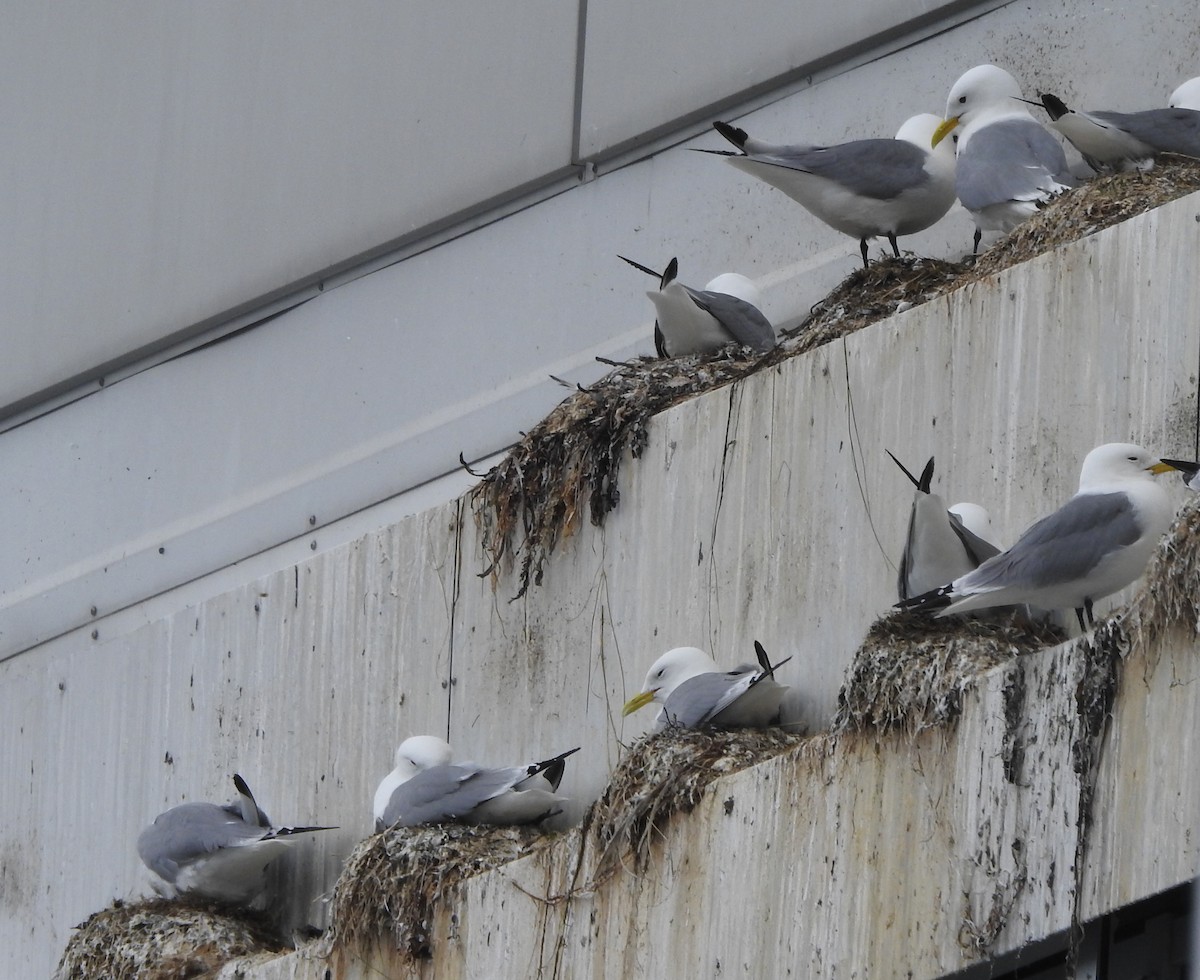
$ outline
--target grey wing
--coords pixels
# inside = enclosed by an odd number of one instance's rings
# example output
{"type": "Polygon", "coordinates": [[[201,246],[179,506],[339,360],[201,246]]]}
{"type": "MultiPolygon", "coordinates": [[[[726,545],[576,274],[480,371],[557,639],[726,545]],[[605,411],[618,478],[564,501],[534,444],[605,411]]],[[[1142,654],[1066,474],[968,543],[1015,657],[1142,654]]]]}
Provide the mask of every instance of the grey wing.
{"type": "Polygon", "coordinates": [[[709,672],[692,677],[680,684],[667,699],[664,708],[667,723],[695,729],[705,723],[730,704],[732,688],[745,681],[747,673],[757,673],[757,668],[747,665],[727,673],[709,672]]]}
{"type": "Polygon", "coordinates": [[[694,290],[684,287],[696,304],[716,318],[734,337],[741,344],[761,352],[769,351],[776,346],[776,335],[771,323],[755,306],[739,298],[726,293],[694,290]]]}
{"type": "Polygon", "coordinates": [[[1184,109],[1154,109],[1132,113],[1095,112],[1091,115],[1124,131],[1159,152],[1168,152],[1200,157],[1200,112],[1184,109]]]}
{"type": "Polygon", "coordinates": [[[1051,191],[1055,183],[1073,186],[1075,182],[1068,171],[1065,155],[1061,146],[1046,130],[1031,119],[1012,119],[986,126],[973,135],[966,149],[958,157],[956,189],[960,201],[967,210],[977,211],[988,206],[1014,200],[1033,200],[1051,191]]]}
{"type": "Polygon", "coordinates": [[[268,829],[245,823],[235,808],[208,803],[189,803],[175,807],[159,815],[151,825],[143,830],[137,841],[137,849],[143,863],[165,880],[172,883],[181,866],[220,849],[259,839],[267,835],[268,829]]]}
{"type": "Polygon", "coordinates": [[[964,550],[970,558],[977,566],[1000,553],[1000,549],[992,543],[981,538],[968,529],[957,515],[947,510],[947,514],[952,529],[962,543],[964,550]]]}
{"type": "Polygon", "coordinates": [[[1032,525],[1008,551],[1000,553],[954,583],[956,588],[984,589],[1005,587],[1040,588],[1083,577],[1110,553],[1137,540],[1141,534],[1129,497],[1122,493],[1077,495],[1054,513],[1032,525]]]}
{"type": "Polygon", "coordinates": [[[890,201],[906,190],[925,185],[931,178],[924,168],[929,156],[924,150],[906,141],[891,139],[868,139],[814,149],[798,157],[793,169],[804,170],[837,183],[858,196],[890,201]]]}
{"type": "Polygon", "coordinates": [[[421,771],[401,785],[393,793],[383,814],[383,826],[415,826],[461,819],[485,801],[509,789],[525,775],[524,770],[515,768],[492,770],[471,766],[443,765],[421,771]]]}

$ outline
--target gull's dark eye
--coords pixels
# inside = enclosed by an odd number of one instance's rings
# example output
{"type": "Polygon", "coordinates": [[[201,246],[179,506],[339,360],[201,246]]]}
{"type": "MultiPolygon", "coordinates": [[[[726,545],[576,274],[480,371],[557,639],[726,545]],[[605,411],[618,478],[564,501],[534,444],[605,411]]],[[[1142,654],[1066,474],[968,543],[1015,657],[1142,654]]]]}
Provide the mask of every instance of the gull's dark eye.
{"type": "Polygon", "coordinates": [[[959,100],[958,100],[960,104],[965,104],[966,100],[966,96],[964,95],[959,98],[959,100]]]}
{"type": "Polygon", "coordinates": [[[1135,462],[1139,459],[1135,456],[1128,456],[1130,457],[1126,457],[1131,461],[1135,462]]]}

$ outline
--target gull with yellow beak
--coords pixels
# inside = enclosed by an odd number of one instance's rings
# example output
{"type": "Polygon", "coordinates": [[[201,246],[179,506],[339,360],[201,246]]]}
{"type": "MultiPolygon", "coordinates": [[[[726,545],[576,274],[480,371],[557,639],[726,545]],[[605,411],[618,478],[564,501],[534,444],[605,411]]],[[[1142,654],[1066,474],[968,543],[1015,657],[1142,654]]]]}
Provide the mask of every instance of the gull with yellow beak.
{"type": "Polygon", "coordinates": [[[1062,146],[1031,116],[1023,101],[1018,83],[1009,72],[990,64],[971,68],[956,81],[948,97],[947,117],[932,135],[934,148],[953,130],[959,127],[955,189],[960,202],[972,215],[976,225],[973,251],[977,253],[983,230],[1011,231],[1061,192],[1075,186],[1062,146]]]}
{"type": "Polygon", "coordinates": [[[900,603],[898,607],[933,612],[940,616],[1006,605],[1028,603],[1043,609],[1075,609],[1081,630],[1094,623],[1092,603],[1127,586],[1141,576],[1152,553],[1171,522],[1172,508],[1165,490],[1152,477],[1177,468],[1175,463],[1158,459],[1136,444],[1112,443],[1095,448],[1083,459],[1078,492],[1055,512],[1033,524],[1014,545],[946,585],[900,603]]]}
{"type": "Polygon", "coordinates": [[[711,725],[728,728],[747,727],[765,728],[778,719],[781,699],[789,688],[774,681],[774,671],[791,658],[772,665],[760,643],[755,641],[757,665],[743,664],[728,672],[721,672],[710,655],[696,647],[684,647],[672,649],[657,659],[648,672],[643,690],[624,705],[623,715],[628,715],[653,701],[661,706],[655,725],[656,732],[670,726],[696,728],[711,725]]]}

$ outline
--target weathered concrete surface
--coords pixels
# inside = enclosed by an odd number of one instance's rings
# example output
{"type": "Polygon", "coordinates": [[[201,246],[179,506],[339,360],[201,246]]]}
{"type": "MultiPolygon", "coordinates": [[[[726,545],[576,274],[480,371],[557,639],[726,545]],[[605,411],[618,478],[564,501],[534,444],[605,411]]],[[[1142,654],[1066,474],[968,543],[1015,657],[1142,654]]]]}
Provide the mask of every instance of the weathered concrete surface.
{"type": "Polygon", "coordinates": [[[1200,728],[1200,645],[1193,630],[1177,630],[1154,650],[1137,650],[1119,669],[1119,691],[1107,731],[1097,740],[1077,709],[1077,689],[1086,672],[1100,678],[1106,661],[1079,641],[1023,657],[980,678],[955,729],[930,731],[911,741],[899,736],[818,736],[793,752],[713,783],[695,811],[674,817],[643,874],[627,869],[597,884],[590,860],[579,861],[577,832],[552,849],[470,881],[440,919],[432,960],[418,964],[378,951],[362,959],[344,951],[329,960],[305,951],[250,975],[256,978],[320,978],[327,967],[340,979],[388,976],[457,977],[688,977],[707,976],[936,977],[1070,927],[1077,887],[1082,921],[1186,881],[1200,872],[1200,840],[1196,839],[1200,778],[1194,735],[1200,728]],[[1090,839],[1086,840],[1076,753],[1088,745],[1099,750],[1090,839]],[[1083,856],[1080,879],[1075,874],[1077,847],[1083,856]]]}
{"type": "MultiPolygon", "coordinates": [[[[654,421],[645,457],[624,467],[621,505],[601,531],[585,525],[547,565],[545,584],[514,603],[515,579],[505,572],[496,588],[476,575],[485,564],[472,518],[460,502],[432,510],[122,636],[77,631],[0,666],[0,877],[0,948],[11,950],[16,973],[46,974],[70,927],[113,898],[143,888],[131,841],[157,812],[184,799],[226,798],[231,771],[242,772],[277,819],[340,825],[298,849],[288,877],[289,920],[324,919],[318,896],[332,886],[342,859],[370,828],[369,801],[399,739],[414,732],[447,732],[463,753],[497,764],[582,745],[565,782],[577,816],[603,785],[621,739],[638,734],[650,716],[624,725],[617,710],[659,651],[685,642],[709,646],[721,660],[740,659],[756,637],[776,656],[796,655],[783,678],[797,688],[800,718],[815,729],[827,722],[851,653],[873,618],[892,602],[894,569],[907,521],[910,491],[883,451],[917,462],[936,452],[945,496],[985,502],[1007,537],[1072,493],[1084,452],[1101,441],[1131,438],[1170,456],[1194,453],[1200,295],[1193,259],[1200,249],[1199,200],[1190,197],[663,414],[654,421]],[[91,853],[79,861],[82,827],[91,853]]],[[[824,884],[798,875],[788,886],[828,904],[824,884]]],[[[848,833],[845,819],[820,809],[833,835],[848,833]]],[[[884,928],[842,906],[859,931],[884,928]]],[[[812,944],[839,956],[842,934],[812,944]]],[[[608,944],[634,950],[637,937],[610,938],[608,944]]],[[[876,776],[886,784],[901,777],[885,767],[876,776]]],[[[807,813],[820,801],[796,797],[807,813]]],[[[842,772],[819,767],[817,780],[842,772]]]]}

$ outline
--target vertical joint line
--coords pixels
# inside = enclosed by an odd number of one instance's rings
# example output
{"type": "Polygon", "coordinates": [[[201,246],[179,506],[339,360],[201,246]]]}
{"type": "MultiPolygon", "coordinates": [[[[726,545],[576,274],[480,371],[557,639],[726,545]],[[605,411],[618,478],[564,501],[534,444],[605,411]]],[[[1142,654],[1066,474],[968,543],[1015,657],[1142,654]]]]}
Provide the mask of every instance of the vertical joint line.
{"type": "Polygon", "coordinates": [[[584,82],[584,67],[586,46],[587,0],[578,0],[574,94],[571,143],[572,162],[582,166],[581,136],[582,126],[582,105],[584,82]]]}

